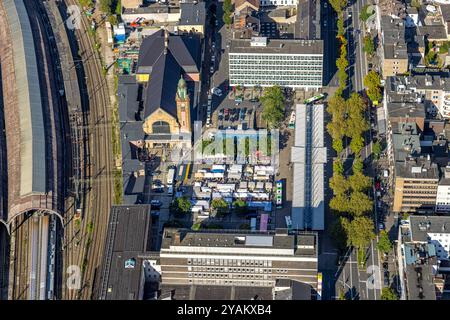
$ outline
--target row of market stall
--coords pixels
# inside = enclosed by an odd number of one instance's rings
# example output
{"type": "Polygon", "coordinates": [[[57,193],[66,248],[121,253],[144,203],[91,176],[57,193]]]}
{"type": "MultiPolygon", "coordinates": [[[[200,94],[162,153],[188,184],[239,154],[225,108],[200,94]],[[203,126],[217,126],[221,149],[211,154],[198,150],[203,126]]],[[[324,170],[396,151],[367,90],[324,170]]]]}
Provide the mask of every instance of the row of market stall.
{"type": "Polygon", "coordinates": [[[213,165],[210,167],[204,167],[197,170],[194,175],[195,180],[193,188],[192,203],[193,201],[192,212],[197,213],[199,218],[208,218],[211,211],[211,202],[215,199],[224,199],[232,209],[234,201],[241,200],[245,202],[247,207],[258,209],[269,212],[272,210],[272,204],[274,191],[273,180],[275,174],[275,170],[273,166],[257,166],[232,164],[234,165],[213,165]]]}

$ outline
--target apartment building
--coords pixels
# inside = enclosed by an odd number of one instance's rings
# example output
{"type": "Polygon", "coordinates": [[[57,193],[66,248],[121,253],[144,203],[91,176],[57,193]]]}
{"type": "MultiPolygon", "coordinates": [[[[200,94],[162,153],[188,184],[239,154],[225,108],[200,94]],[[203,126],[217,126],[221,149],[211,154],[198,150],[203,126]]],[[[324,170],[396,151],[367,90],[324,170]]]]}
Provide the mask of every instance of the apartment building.
{"type": "Polygon", "coordinates": [[[277,85],[284,87],[311,89],[317,89],[322,87],[323,71],[323,40],[317,40],[270,39],[265,37],[253,37],[250,39],[236,39],[231,41],[229,56],[229,72],[230,86],[244,86],[248,87],[257,86],[267,87],[277,85]]]}
{"type": "Polygon", "coordinates": [[[450,165],[448,165],[444,168],[442,168],[443,173],[438,185],[437,189],[436,206],[436,211],[440,213],[446,213],[450,212],[450,165]]]}
{"type": "Polygon", "coordinates": [[[402,220],[399,230],[398,243],[398,261],[401,290],[401,295],[402,299],[413,300],[434,300],[442,298],[450,292],[448,289],[449,283],[448,271],[450,271],[449,264],[450,238],[450,217],[438,216],[411,216],[406,220],[402,220]]]}
{"type": "Polygon", "coordinates": [[[313,289],[317,289],[317,233],[311,233],[287,234],[287,230],[281,230],[265,232],[251,232],[227,230],[201,231],[195,232],[191,230],[166,228],[163,235],[160,258],[163,285],[192,285],[252,287],[275,287],[277,281],[284,279],[292,280],[307,284],[313,289]]]}
{"type": "Polygon", "coordinates": [[[395,212],[410,212],[425,213],[434,212],[435,208],[437,191],[439,180],[439,170],[437,164],[432,162],[429,158],[420,157],[418,158],[409,158],[404,161],[395,161],[395,184],[393,210],[395,212]]]}
{"type": "Polygon", "coordinates": [[[382,40],[382,48],[383,52],[382,57],[382,74],[385,79],[390,76],[407,73],[408,69],[408,62],[407,45],[405,41],[405,27],[403,19],[401,19],[383,15],[381,18],[382,40]]]}
{"type": "Polygon", "coordinates": [[[442,118],[450,118],[450,74],[446,72],[436,74],[417,74],[413,76],[395,76],[387,78],[386,82],[387,82],[386,90],[387,96],[387,101],[392,102],[409,102],[413,101],[419,103],[424,103],[426,112],[432,114],[439,112],[442,118]]]}

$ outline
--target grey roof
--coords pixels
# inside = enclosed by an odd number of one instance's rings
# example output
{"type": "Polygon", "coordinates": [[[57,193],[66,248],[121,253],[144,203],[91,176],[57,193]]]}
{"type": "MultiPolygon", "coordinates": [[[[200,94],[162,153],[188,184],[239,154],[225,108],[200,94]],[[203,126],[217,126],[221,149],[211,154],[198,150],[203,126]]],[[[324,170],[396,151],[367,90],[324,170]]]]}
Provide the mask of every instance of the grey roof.
{"type": "Polygon", "coordinates": [[[267,39],[267,46],[262,47],[258,46],[251,46],[251,39],[235,39],[231,41],[230,50],[230,54],[248,53],[269,54],[281,54],[304,55],[323,55],[323,40],[309,40],[287,39],[267,39]]]}
{"type": "Polygon", "coordinates": [[[443,19],[446,22],[450,21],[450,4],[442,4],[441,2],[440,7],[443,19]]]}
{"type": "Polygon", "coordinates": [[[205,2],[185,2],[180,4],[181,12],[180,20],[178,25],[205,25],[206,15],[205,2]]]}
{"type": "Polygon", "coordinates": [[[324,163],[326,163],[326,149],[324,146],[324,129],[323,125],[324,109],[324,105],[317,105],[311,106],[302,104],[296,106],[295,146],[291,150],[291,161],[294,165],[293,176],[293,189],[292,210],[291,212],[293,227],[299,229],[303,229],[309,227],[315,230],[324,230],[324,163]],[[311,121],[307,122],[309,113],[311,121]],[[311,159],[306,159],[309,154],[311,159]]]}
{"type": "Polygon", "coordinates": [[[176,102],[175,100],[178,81],[182,73],[199,73],[199,41],[198,37],[190,36],[179,36],[169,35],[167,52],[165,52],[165,30],[161,30],[144,39],[140,49],[137,71],[137,73],[147,73],[151,74],[150,79],[145,89],[144,110],[144,119],[150,115],[159,108],[163,109],[171,115],[176,117],[176,102]]]}
{"type": "Polygon", "coordinates": [[[388,116],[391,117],[412,117],[425,118],[426,114],[425,110],[425,106],[423,103],[411,102],[387,102],[388,116]]]}
{"type": "Polygon", "coordinates": [[[151,78],[146,89],[146,96],[144,102],[144,119],[151,115],[155,111],[159,108],[164,110],[174,117],[177,118],[176,97],[177,85],[180,78],[181,70],[180,66],[176,62],[174,58],[171,54],[162,54],[156,61],[151,74],[151,78]]]}
{"type": "Polygon", "coordinates": [[[295,38],[300,39],[315,39],[316,37],[315,30],[315,26],[313,22],[315,19],[314,15],[315,13],[315,6],[316,2],[308,0],[299,0],[297,8],[297,20],[295,24],[295,38]]]}
{"type": "Polygon", "coordinates": [[[425,216],[411,215],[409,218],[410,222],[411,240],[415,242],[428,242],[428,233],[450,233],[450,216],[425,216]]]}
{"type": "Polygon", "coordinates": [[[406,273],[408,296],[408,300],[436,300],[436,292],[435,285],[433,279],[433,266],[429,264],[422,265],[406,265],[406,273]]]}
{"type": "Polygon", "coordinates": [[[398,19],[383,15],[381,17],[381,23],[383,35],[384,55],[386,59],[391,59],[395,58],[400,59],[407,59],[407,46],[405,40],[405,27],[402,19],[398,19]]]}
{"type": "Polygon", "coordinates": [[[108,300],[137,300],[143,294],[142,261],[138,256],[147,251],[150,247],[150,234],[151,227],[150,206],[146,205],[139,205],[133,206],[121,205],[111,207],[105,250],[102,267],[101,288],[100,298],[108,300]],[[125,262],[129,259],[135,259],[135,268],[125,268],[125,262]]]}
{"type": "Polygon", "coordinates": [[[394,149],[394,157],[397,162],[406,160],[409,156],[417,156],[421,153],[420,140],[420,136],[417,134],[392,134],[392,141],[394,149]]]}
{"type": "Polygon", "coordinates": [[[427,36],[429,40],[447,40],[447,33],[444,25],[440,24],[442,25],[435,25],[421,26],[417,27],[418,29],[418,33],[422,35],[427,36]]]}
{"type": "Polygon", "coordinates": [[[22,196],[32,193],[46,193],[46,148],[43,112],[42,102],[35,49],[35,45],[28,15],[23,1],[19,0],[4,0],[3,3],[6,10],[11,37],[14,60],[14,65],[17,95],[20,117],[20,196],[22,196]]]}
{"type": "Polygon", "coordinates": [[[119,104],[119,117],[120,121],[136,121],[136,116],[139,109],[138,93],[139,89],[139,85],[137,84],[134,76],[122,75],[124,76],[119,76],[118,90],[119,104]]]}
{"type": "MultiPolygon", "coordinates": [[[[190,73],[199,72],[199,51],[200,45],[198,37],[181,35],[179,36],[169,35],[168,48],[168,53],[174,56],[175,59],[180,66],[185,72],[190,73]]],[[[147,71],[140,71],[149,68],[150,71],[157,62],[160,56],[164,54],[164,30],[160,30],[150,36],[145,38],[140,48],[137,70],[137,73],[147,73],[147,71]]]]}
{"type": "Polygon", "coordinates": [[[173,246],[210,247],[232,247],[239,251],[239,248],[252,248],[256,247],[260,248],[283,249],[294,249],[296,255],[315,255],[317,250],[316,243],[316,233],[302,234],[304,237],[313,237],[309,242],[314,244],[314,249],[302,248],[296,249],[296,235],[277,234],[275,231],[259,232],[247,232],[240,230],[193,231],[189,229],[179,229],[165,228],[161,247],[167,249],[173,246]],[[180,236],[180,243],[176,243],[175,236],[178,232],[180,236]]]}
{"type": "Polygon", "coordinates": [[[443,72],[439,74],[417,74],[413,76],[395,76],[387,78],[387,84],[386,88],[388,91],[388,93],[395,92],[404,94],[410,92],[413,87],[420,90],[436,90],[440,89],[450,91],[450,74],[447,72],[443,72]]]}
{"type": "Polygon", "coordinates": [[[417,158],[409,160],[401,161],[396,162],[395,167],[395,173],[397,177],[407,178],[414,179],[421,179],[433,181],[438,182],[439,178],[439,170],[437,164],[425,159],[421,158],[417,158]]]}

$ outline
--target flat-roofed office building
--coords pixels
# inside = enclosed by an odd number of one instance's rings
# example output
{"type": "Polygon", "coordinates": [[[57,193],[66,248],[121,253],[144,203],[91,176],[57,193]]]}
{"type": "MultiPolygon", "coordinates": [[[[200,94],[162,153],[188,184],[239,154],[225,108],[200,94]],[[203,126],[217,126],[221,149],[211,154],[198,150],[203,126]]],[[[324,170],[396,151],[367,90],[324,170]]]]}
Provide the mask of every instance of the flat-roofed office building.
{"type": "Polygon", "coordinates": [[[286,229],[266,232],[248,232],[240,230],[235,231],[229,230],[199,231],[195,232],[190,229],[164,229],[160,255],[162,285],[206,285],[260,287],[275,287],[277,281],[283,279],[293,280],[307,284],[313,289],[317,289],[317,234],[312,232],[306,233],[288,234],[286,229]]]}
{"type": "Polygon", "coordinates": [[[270,39],[263,37],[254,37],[251,39],[236,39],[231,41],[229,56],[229,77],[231,86],[242,86],[247,87],[258,86],[267,87],[278,85],[283,87],[313,89],[317,89],[322,87],[323,77],[323,40],[270,39]]]}

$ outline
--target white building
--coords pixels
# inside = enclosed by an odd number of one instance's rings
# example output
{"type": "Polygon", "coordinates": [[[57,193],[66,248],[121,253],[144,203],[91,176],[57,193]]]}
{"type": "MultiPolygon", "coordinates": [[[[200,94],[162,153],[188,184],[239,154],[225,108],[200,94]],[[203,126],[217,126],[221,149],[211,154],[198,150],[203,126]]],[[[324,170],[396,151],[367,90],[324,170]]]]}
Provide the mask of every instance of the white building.
{"type": "Polygon", "coordinates": [[[443,177],[439,182],[437,190],[436,205],[436,211],[439,212],[450,212],[450,166],[447,166],[444,171],[444,175],[443,177]]]}
{"type": "Polygon", "coordinates": [[[278,85],[283,87],[313,89],[317,89],[322,87],[323,69],[323,40],[268,39],[264,37],[254,37],[251,39],[236,39],[231,41],[229,56],[229,73],[231,86],[242,86],[247,87],[258,86],[267,87],[278,85]]]}
{"type": "Polygon", "coordinates": [[[450,216],[410,216],[409,219],[410,223],[411,241],[417,243],[426,243],[434,245],[436,251],[436,255],[439,260],[449,260],[450,240],[450,216]]]}

